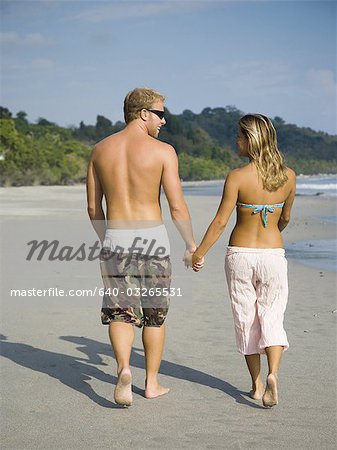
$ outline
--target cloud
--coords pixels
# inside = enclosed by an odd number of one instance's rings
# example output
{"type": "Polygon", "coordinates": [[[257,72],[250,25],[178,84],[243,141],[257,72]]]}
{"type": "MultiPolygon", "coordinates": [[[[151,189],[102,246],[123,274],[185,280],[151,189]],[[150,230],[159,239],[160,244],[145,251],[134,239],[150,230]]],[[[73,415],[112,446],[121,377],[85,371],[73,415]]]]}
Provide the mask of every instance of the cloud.
{"type": "Polygon", "coordinates": [[[17,33],[13,32],[0,32],[0,44],[3,45],[8,45],[17,44],[19,40],[17,33]]]}
{"type": "Polygon", "coordinates": [[[188,11],[203,8],[207,6],[207,2],[191,1],[160,0],[148,2],[141,0],[136,1],[120,0],[109,3],[102,3],[98,6],[86,9],[74,16],[67,18],[71,20],[77,20],[97,23],[105,21],[113,21],[131,18],[141,18],[153,16],[164,15],[188,11]]]}
{"type": "Polygon", "coordinates": [[[17,46],[36,47],[41,47],[50,45],[50,40],[45,37],[39,33],[28,33],[22,36],[15,32],[0,32],[0,44],[3,45],[17,46]]]}
{"type": "Polygon", "coordinates": [[[53,60],[49,59],[42,58],[38,58],[30,61],[24,62],[25,61],[19,62],[14,62],[12,63],[10,62],[6,64],[6,69],[9,71],[18,71],[27,73],[29,71],[44,71],[53,69],[53,71],[57,67],[55,62],[53,60]]]}
{"type": "Polygon", "coordinates": [[[49,59],[48,59],[38,58],[40,59],[35,59],[30,62],[29,67],[30,68],[33,70],[46,70],[55,69],[56,65],[54,61],[49,59]]]}
{"type": "MultiPolygon", "coordinates": [[[[205,86],[212,85],[217,92],[217,96],[213,96],[208,99],[208,105],[215,106],[233,104],[243,111],[260,111],[272,117],[276,115],[283,117],[287,122],[295,123],[300,126],[309,126],[317,130],[321,129],[336,135],[336,107],[337,89],[334,71],[323,67],[318,69],[305,69],[284,59],[274,60],[255,60],[231,61],[204,67],[200,66],[197,71],[201,75],[205,86]]],[[[192,72],[188,71],[187,76],[192,77],[192,72]]]]}
{"type": "Polygon", "coordinates": [[[301,102],[306,102],[310,98],[313,103],[321,104],[325,101],[329,104],[333,103],[333,99],[337,96],[337,86],[334,71],[326,69],[315,69],[305,70],[292,66],[289,62],[281,60],[249,60],[247,61],[239,61],[216,65],[207,68],[204,77],[211,82],[219,87],[235,92],[238,97],[251,96],[255,98],[267,96],[283,101],[287,100],[292,103],[295,98],[301,99],[301,102]]]}
{"type": "Polygon", "coordinates": [[[277,88],[279,90],[291,84],[296,76],[287,62],[280,60],[248,60],[246,61],[237,61],[215,65],[208,68],[205,76],[211,80],[232,89],[241,90],[261,90],[277,88]]]}
{"type": "Polygon", "coordinates": [[[311,92],[315,94],[320,93],[322,95],[329,94],[336,95],[337,88],[334,71],[326,69],[319,69],[301,70],[297,67],[292,66],[289,62],[281,60],[250,60],[246,61],[237,61],[215,65],[206,68],[205,78],[224,87],[230,88],[239,92],[255,92],[261,94],[265,93],[284,94],[293,95],[296,91],[297,93],[311,92]]]}
{"type": "Polygon", "coordinates": [[[32,33],[28,34],[24,37],[23,42],[24,45],[33,46],[42,46],[49,45],[50,41],[39,33],[32,33]]]}
{"type": "Polygon", "coordinates": [[[90,36],[91,41],[96,45],[109,47],[114,44],[115,44],[119,41],[118,40],[114,35],[109,32],[100,31],[95,33],[90,36]]]}
{"type": "Polygon", "coordinates": [[[309,87],[331,93],[336,95],[337,91],[337,86],[334,72],[331,70],[312,70],[307,71],[306,78],[309,87]]]}

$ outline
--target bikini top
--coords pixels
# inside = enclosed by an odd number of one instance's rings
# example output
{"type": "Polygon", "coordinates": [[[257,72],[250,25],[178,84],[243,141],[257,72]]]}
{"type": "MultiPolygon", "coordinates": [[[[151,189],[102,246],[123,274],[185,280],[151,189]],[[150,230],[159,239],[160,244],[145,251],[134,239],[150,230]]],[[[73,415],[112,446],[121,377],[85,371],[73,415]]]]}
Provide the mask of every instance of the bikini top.
{"type": "Polygon", "coordinates": [[[274,204],[263,204],[265,205],[248,204],[237,202],[237,206],[240,207],[246,208],[253,209],[252,214],[256,215],[254,214],[260,213],[265,228],[267,227],[268,219],[268,213],[273,213],[276,207],[277,208],[281,208],[284,206],[285,202],[274,204]]]}

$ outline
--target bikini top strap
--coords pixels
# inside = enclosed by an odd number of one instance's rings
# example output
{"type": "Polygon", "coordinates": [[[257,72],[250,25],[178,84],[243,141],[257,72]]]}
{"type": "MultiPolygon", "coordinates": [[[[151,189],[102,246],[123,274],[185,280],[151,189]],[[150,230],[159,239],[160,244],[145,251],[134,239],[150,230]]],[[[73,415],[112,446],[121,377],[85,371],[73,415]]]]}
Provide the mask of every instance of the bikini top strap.
{"type": "Polygon", "coordinates": [[[237,201],[237,206],[247,208],[253,209],[252,214],[256,214],[260,212],[264,227],[265,228],[267,227],[268,221],[268,212],[273,213],[276,207],[277,208],[282,208],[285,202],[280,203],[276,204],[266,204],[262,205],[246,204],[238,202],[237,201]]]}

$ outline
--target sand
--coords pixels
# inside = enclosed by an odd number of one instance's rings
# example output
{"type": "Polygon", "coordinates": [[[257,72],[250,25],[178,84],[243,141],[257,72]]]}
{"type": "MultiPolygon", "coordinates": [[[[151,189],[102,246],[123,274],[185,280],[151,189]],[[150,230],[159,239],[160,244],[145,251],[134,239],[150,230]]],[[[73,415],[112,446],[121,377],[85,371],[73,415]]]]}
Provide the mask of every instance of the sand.
{"type": "MultiPolygon", "coordinates": [[[[92,289],[102,287],[97,261],[50,261],[46,258],[26,260],[31,240],[58,239],[61,246],[73,246],[96,241],[86,214],[84,186],[69,187],[0,188],[1,204],[1,327],[2,449],[90,449],[130,448],[139,449],[267,449],[334,449],[336,440],[336,273],[307,267],[289,260],[289,281],[290,293],[285,322],[290,348],[284,355],[279,376],[279,404],[271,409],[263,408],[262,403],[249,398],[250,382],[243,357],[236,351],[232,318],[223,269],[224,251],[233,222],[233,216],[222,237],[207,256],[205,268],[198,274],[185,270],[182,264],[182,241],[172,225],[168,222],[172,248],[173,284],[183,295],[171,297],[171,307],[167,323],[167,341],[161,369],[160,382],[171,389],[169,395],[153,400],[144,399],[144,361],[139,330],[132,355],[134,400],[132,408],[120,408],[113,403],[113,389],[116,382],[114,362],[105,327],[100,324],[100,296],[52,296],[12,297],[10,289],[92,289]]],[[[336,214],[335,198],[319,197],[296,197],[292,221],[283,234],[288,245],[299,239],[307,240],[337,238],[334,223],[318,218],[336,214]]],[[[219,198],[187,196],[187,200],[192,216],[196,237],[199,241],[218,207],[219,198]]],[[[164,217],[169,220],[166,203],[163,199],[164,217]]],[[[262,367],[266,374],[265,359],[262,367]]]]}

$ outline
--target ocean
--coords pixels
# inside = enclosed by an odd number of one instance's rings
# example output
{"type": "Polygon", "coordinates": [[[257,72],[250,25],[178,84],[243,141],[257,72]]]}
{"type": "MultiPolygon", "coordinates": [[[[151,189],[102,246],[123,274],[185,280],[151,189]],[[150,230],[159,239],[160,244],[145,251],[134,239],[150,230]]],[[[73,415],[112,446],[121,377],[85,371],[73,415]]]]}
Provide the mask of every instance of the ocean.
{"type": "MultiPolygon", "coordinates": [[[[337,239],[331,239],[327,240],[299,241],[285,247],[287,258],[292,259],[310,267],[314,267],[319,269],[337,272],[337,239]]],[[[337,197],[337,175],[319,175],[311,176],[301,175],[297,177],[297,196],[320,196],[320,195],[337,197]]],[[[203,182],[197,182],[183,183],[183,189],[184,195],[211,196],[216,196],[220,198],[222,194],[224,182],[217,181],[203,182]]],[[[337,218],[334,214],[330,216],[315,216],[316,219],[332,222],[337,225],[337,218]]]]}
{"type": "Polygon", "coordinates": [[[337,196],[337,175],[325,175],[309,176],[301,175],[297,177],[297,195],[320,195],[337,196]]]}
{"type": "Polygon", "coordinates": [[[285,245],[286,255],[287,258],[291,259],[307,266],[329,271],[337,272],[337,239],[329,239],[327,240],[299,241],[289,245],[285,245]]]}
{"type": "MultiPolygon", "coordinates": [[[[337,175],[317,175],[313,176],[301,175],[297,177],[297,195],[310,195],[308,196],[316,195],[337,196],[337,175]]],[[[220,196],[222,195],[224,181],[202,181],[198,182],[193,182],[183,183],[183,191],[185,195],[220,196]]]]}

